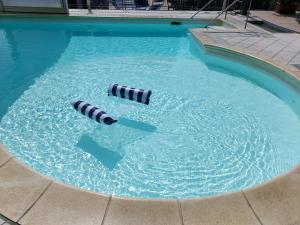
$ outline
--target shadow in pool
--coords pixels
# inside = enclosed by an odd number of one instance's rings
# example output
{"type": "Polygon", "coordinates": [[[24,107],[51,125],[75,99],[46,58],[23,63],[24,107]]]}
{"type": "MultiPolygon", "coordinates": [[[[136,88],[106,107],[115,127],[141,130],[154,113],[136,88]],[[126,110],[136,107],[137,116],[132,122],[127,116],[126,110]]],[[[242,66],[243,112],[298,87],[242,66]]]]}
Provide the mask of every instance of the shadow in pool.
{"type": "Polygon", "coordinates": [[[115,169],[114,168],[123,157],[122,155],[121,155],[117,152],[101,146],[90,137],[87,135],[83,135],[77,144],[77,146],[86,152],[92,155],[106,167],[111,170],[115,169]]]}
{"type": "Polygon", "coordinates": [[[156,131],[158,129],[156,127],[146,123],[125,118],[118,118],[118,122],[112,126],[99,126],[90,133],[82,135],[76,146],[95,157],[102,165],[111,170],[113,170],[126,154],[125,151],[130,150],[132,145],[137,142],[143,139],[151,133],[156,131]]]}
{"type": "Polygon", "coordinates": [[[126,127],[135,129],[147,132],[154,132],[158,129],[156,127],[150,124],[144,122],[132,120],[125,118],[120,117],[118,120],[118,123],[121,125],[126,127]]]}
{"type": "Polygon", "coordinates": [[[0,66],[1,64],[0,72],[0,120],[6,114],[8,109],[23,93],[26,90],[34,83],[35,79],[44,74],[46,70],[54,65],[58,60],[69,44],[71,38],[71,34],[69,31],[59,30],[51,30],[42,29],[44,30],[26,29],[22,28],[22,24],[20,23],[19,27],[5,27],[5,23],[0,28],[0,47],[1,51],[0,58],[0,66]]]}

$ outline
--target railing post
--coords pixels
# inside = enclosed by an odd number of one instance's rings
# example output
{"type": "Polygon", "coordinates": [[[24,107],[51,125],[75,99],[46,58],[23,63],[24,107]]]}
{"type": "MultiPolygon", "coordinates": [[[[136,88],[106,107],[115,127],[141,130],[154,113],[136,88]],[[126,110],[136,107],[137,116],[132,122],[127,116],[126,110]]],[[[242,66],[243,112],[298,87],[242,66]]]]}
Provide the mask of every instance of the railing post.
{"type": "Polygon", "coordinates": [[[241,7],[241,14],[246,16],[247,15],[247,11],[250,5],[250,0],[242,0],[241,7]]]}
{"type": "Polygon", "coordinates": [[[91,0],[87,0],[87,5],[89,14],[90,13],[92,13],[91,4],[91,0]]]}
{"type": "MultiPolygon", "coordinates": [[[[223,0],[222,10],[225,10],[227,6],[227,0],[223,0]]],[[[225,19],[224,17],[225,21],[227,18],[227,14],[228,10],[226,10],[225,15],[225,19]]]]}
{"type": "Polygon", "coordinates": [[[192,19],[199,13],[212,3],[214,0],[210,0],[210,1],[197,11],[194,15],[189,18],[192,19]]]}
{"type": "Polygon", "coordinates": [[[244,29],[248,28],[247,27],[248,21],[250,15],[250,11],[252,6],[252,0],[250,0],[249,7],[247,13],[246,22],[245,20],[245,25],[244,29]]]}
{"type": "Polygon", "coordinates": [[[4,12],[4,6],[2,0],[0,0],[0,12],[4,12]]]}
{"type": "Polygon", "coordinates": [[[204,27],[204,28],[208,28],[212,22],[220,17],[223,13],[229,9],[240,0],[235,0],[230,4],[223,10],[219,13],[218,14],[215,18],[211,19],[204,27]]]}
{"type": "Polygon", "coordinates": [[[69,13],[69,8],[68,1],[66,0],[61,0],[61,4],[64,9],[66,13],[69,13]]]}
{"type": "Polygon", "coordinates": [[[222,10],[224,10],[226,8],[227,4],[227,0],[223,0],[222,10]]]}

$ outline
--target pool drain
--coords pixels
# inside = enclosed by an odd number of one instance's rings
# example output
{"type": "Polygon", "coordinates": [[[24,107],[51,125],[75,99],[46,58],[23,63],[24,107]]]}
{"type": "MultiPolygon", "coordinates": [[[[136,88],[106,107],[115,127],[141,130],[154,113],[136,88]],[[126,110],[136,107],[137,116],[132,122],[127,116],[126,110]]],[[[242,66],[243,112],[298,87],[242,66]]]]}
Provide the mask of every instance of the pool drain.
{"type": "Polygon", "coordinates": [[[177,21],[173,21],[172,20],[171,25],[181,25],[181,22],[177,21]]]}

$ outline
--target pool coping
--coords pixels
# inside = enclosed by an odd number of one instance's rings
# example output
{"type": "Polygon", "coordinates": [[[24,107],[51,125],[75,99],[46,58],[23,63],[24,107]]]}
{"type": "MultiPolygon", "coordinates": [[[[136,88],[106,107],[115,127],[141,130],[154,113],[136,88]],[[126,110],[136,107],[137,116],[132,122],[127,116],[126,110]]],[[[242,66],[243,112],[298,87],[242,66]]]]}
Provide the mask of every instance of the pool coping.
{"type": "MultiPolygon", "coordinates": [[[[0,146],[0,214],[22,225],[58,224],[69,225],[83,224],[88,225],[117,225],[121,224],[140,225],[148,224],[163,225],[169,224],[188,225],[230,224],[243,225],[252,224],[265,225],[300,224],[300,164],[286,173],[257,186],[239,191],[204,198],[182,199],[175,200],[131,198],[100,194],[81,189],[53,180],[38,173],[26,166],[6,150],[4,146],[0,146]]],[[[275,72],[287,74],[285,82],[300,82],[300,71],[294,71],[289,67],[269,59],[247,53],[241,49],[229,48],[215,43],[204,35],[205,29],[193,29],[190,31],[203,47],[206,53],[211,54],[220,53],[238,57],[242,55],[258,65],[269,65],[275,72]]],[[[299,88],[298,84],[294,85],[299,88]]]]}

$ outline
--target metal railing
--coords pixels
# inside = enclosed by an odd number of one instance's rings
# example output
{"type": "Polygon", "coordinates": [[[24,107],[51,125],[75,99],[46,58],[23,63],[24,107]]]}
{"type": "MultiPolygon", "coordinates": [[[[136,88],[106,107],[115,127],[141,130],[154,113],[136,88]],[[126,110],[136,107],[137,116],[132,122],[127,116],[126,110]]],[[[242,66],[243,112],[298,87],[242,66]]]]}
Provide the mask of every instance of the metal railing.
{"type": "Polygon", "coordinates": [[[217,16],[209,21],[205,26],[205,28],[206,28],[212,24],[213,22],[214,21],[220,17],[223,13],[228,11],[232,6],[239,2],[240,4],[241,0],[235,0],[224,9],[220,12],[219,12],[217,16]]]}
{"type": "MultiPolygon", "coordinates": [[[[217,19],[224,13],[225,13],[225,21],[227,17],[227,13],[229,9],[237,3],[241,3],[243,1],[241,0],[235,0],[227,6],[227,0],[223,0],[223,4],[222,9],[218,14],[218,15],[209,21],[204,27],[205,28],[207,28],[217,19]]],[[[247,11],[247,13],[244,27],[246,30],[248,22],[250,14],[250,10],[251,10],[253,0],[250,0],[249,5],[247,11]]],[[[205,6],[200,9],[194,14],[189,18],[192,19],[198,14],[202,11],[214,1],[215,0],[210,0],[205,6]]]]}
{"type": "Polygon", "coordinates": [[[247,15],[244,28],[246,29],[247,27],[248,22],[250,14],[250,11],[252,6],[253,0],[250,0],[249,7],[247,11],[247,15]]]}
{"type": "Polygon", "coordinates": [[[193,15],[192,15],[190,19],[192,19],[198,14],[202,11],[214,1],[216,0],[211,0],[201,8],[193,15]]]}
{"type": "MultiPolygon", "coordinates": [[[[159,11],[176,10],[189,10],[198,11],[203,8],[207,11],[219,11],[225,8],[229,4],[234,0],[213,0],[215,1],[208,0],[68,0],[69,4],[69,8],[84,9],[88,9],[87,1],[89,1],[90,9],[120,10],[124,9],[129,10],[151,10],[159,11]]],[[[271,3],[267,3],[271,0],[253,0],[252,9],[262,9],[266,10],[271,9],[271,3]]],[[[239,9],[238,3],[234,9],[232,10],[239,9]]]]}
{"type": "Polygon", "coordinates": [[[4,8],[2,0],[0,0],[0,12],[5,10],[4,9],[4,8]]]}

